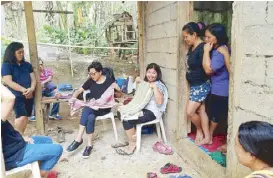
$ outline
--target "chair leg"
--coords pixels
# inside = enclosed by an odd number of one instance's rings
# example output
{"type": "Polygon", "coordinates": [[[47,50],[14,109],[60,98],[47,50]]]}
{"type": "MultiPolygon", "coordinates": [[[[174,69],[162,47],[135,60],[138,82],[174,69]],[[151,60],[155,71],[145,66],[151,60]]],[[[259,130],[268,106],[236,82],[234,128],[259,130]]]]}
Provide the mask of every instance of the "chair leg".
{"type": "Polygon", "coordinates": [[[163,121],[161,118],[160,125],[163,137],[163,141],[166,143],[167,142],[165,130],[163,121]]]}
{"type": "Polygon", "coordinates": [[[136,151],[137,153],[140,152],[141,146],[141,132],[142,126],[141,125],[137,125],[136,127],[136,131],[137,137],[136,135],[137,138],[136,143],[137,141],[136,146],[136,151]]]}
{"type": "Polygon", "coordinates": [[[37,161],[31,164],[32,170],[32,174],[33,178],[41,178],[39,166],[38,162],[37,161]]]}
{"type": "Polygon", "coordinates": [[[156,127],[157,133],[158,138],[161,139],[161,135],[160,124],[158,123],[156,123],[156,127]]]}
{"type": "Polygon", "coordinates": [[[118,141],[118,137],[117,130],[114,117],[115,116],[111,117],[113,128],[114,132],[115,140],[118,141]]]}

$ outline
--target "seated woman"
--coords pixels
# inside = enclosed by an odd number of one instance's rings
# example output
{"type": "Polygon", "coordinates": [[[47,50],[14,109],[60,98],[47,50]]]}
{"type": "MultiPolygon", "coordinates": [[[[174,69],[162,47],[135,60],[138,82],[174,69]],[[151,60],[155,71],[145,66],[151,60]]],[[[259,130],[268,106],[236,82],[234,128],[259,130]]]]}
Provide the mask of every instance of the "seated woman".
{"type": "MultiPolygon", "coordinates": [[[[102,76],[102,72],[103,68],[101,63],[96,61],[94,61],[88,68],[89,75],[90,77],[83,85],[83,86],[74,93],[70,101],[71,106],[74,102],[75,102],[77,97],[86,90],[90,90],[89,99],[93,100],[97,100],[101,98],[101,97],[107,89],[111,86],[116,89],[117,84],[113,83],[116,82],[110,78],[103,75],[102,76]]],[[[87,138],[87,145],[83,153],[83,158],[87,158],[90,156],[92,148],[92,136],[94,132],[95,122],[95,120],[97,116],[101,116],[107,114],[111,111],[111,108],[98,108],[98,110],[92,109],[89,107],[85,106],[83,109],[80,121],[79,130],[79,131],[74,141],[68,146],[67,150],[68,152],[72,152],[76,150],[83,142],[82,135],[83,137],[84,130],[86,130],[87,138]]]]}
{"type": "Polygon", "coordinates": [[[30,138],[24,137],[17,131],[13,127],[7,120],[8,115],[11,113],[14,103],[15,97],[6,87],[1,84],[1,103],[3,108],[7,108],[1,110],[1,129],[2,149],[4,157],[5,165],[5,169],[8,170],[18,167],[21,167],[30,163],[37,161],[39,161],[41,171],[40,171],[42,178],[47,176],[53,178],[57,177],[57,173],[54,171],[50,171],[55,165],[61,156],[63,151],[62,146],[57,144],[53,144],[52,139],[48,137],[41,136],[37,136],[30,138]]]}
{"type": "Polygon", "coordinates": [[[244,178],[273,178],[273,125],[266,122],[258,121],[250,121],[240,125],[237,137],[235,140],[235,148],[238,159],[240,163],[254,171],[255,172],[244,178]]]}
{"type": "MultiPolygon", "coordinates": [[[[53,73],[51,69],[49,68],[45,68],[44,66],[44,62],[40,59],[39,58],[40,72],[40,80],[42,88],[42,96],[45,97],[52,97],[56,95],[57,93],[57,87],[52,81],[53,77],[53,73]]],[[[60,120],[62,117],[57,113],[59,113],[60,103],[58,102],[56,103],[54,103],[49,116],[50,119],[60,120]]],[[[29,121],[36,121],[36,118],[37,117],[33,116],[29,118],[29,121]]]]}
{"type": "MultiPolygon", "coordinates": [[[[144,123],[154,120],[159,117],[161,117],[166,108],[168,98],[165,96],[169,96],[167,94],[167,89],[162,80],[162,73],[160,68],[159,65],[155,64],[156,63],[152,63],[147,66],[146,71],[146,75],[144,81],[149,82],[150,86],[153,90],[153,96],[149,102],[142,111],[143,111],[143,116],[140,116],[137,120],[133,120],[123,121],[123,126],[126,132],[126,134],[129,140],[129,145],[123,148],[120,148],[116,149],[117,153],[123,155],[129,155],[133,154],[136,148],[136,137],[135,139],[136,130],[135,128],[137,124],[144,123]]],[[[139,82],[139,78],[138,77],[137,82],[139,82]]],[[[126,145],[122,145],[120,146],[124,146],[126,145]]]]}

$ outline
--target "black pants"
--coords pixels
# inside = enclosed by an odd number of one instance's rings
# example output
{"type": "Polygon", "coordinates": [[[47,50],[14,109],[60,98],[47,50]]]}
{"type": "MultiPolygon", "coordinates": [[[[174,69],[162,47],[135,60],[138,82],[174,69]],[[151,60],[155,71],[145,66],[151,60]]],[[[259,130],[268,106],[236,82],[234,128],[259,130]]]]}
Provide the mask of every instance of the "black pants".
{"type": "Polygon", "coordinates": [[[135,127],[137,124],[144,123],[152,121],[156,119],[156,117],[153,113],[152,111],[145,109],[141,110],[143,111],[143,116],[139,117],[137,120],[133,120],[123,121],[123,126],[125,130],[129,130],[135,127]]]}
{"type": "Polygon", "coordinates": [[[95,122],[97,116],[102,116],[107,114],[112,110],[110,109],[104,109],[94,110],[88,107],[84,107],[82,113],[82,115],[80,121],[80,125],[85,126],[86,130],[87,135],[88,134],[92,134],[94,132],[95,122]]]}
{"type": "Polygon", "coordinates": [[[209,119],[215,123],[219,123],[222,119],[227,119],[228,115],[228,97],[211,94],[208,101],[208,113],[209,119]]]}

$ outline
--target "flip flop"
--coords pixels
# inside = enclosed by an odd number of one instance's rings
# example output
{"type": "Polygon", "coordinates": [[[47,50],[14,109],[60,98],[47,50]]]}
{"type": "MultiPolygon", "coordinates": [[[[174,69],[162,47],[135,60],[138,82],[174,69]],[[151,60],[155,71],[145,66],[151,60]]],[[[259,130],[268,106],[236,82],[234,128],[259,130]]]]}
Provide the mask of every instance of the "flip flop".
{"type": "Polygon", "coordinates": [[[123,143],[120,143],[112,144],[111,147],[114,148],[124,147],[129,145],[129,143],[127,142],[123,143]]]}
{"type": "Polygon", "coordinates": [[[167,163],[169,164],[167,164],[163,167],[161,168],[160,172],[163,174],[174,173],[178,173],[182,171],[182,168],[177,166],[173,164],[167,163]]]}
{"type": "Polygon", "coordinates": [[[171,147],[167,145],[162,142],[156,142],[153,147],[153,150],[156,152],[158,152],[162,154],[168,155],[172,155],[173,153],[173,151],[171,147]]]}
{"type": "Polygon", "coordinates": [[[148,172],[147,174],[147,178],[158,178],[157,174],[152,172],[148,172]]]}
{"type": "Polygon", "coordinates": [[[119,155],[128,156],[133,155],[136,149],[135,147],[134,150],[130,153],[127,152],[121,149],[116,149],[116,151],[119,155]]]}

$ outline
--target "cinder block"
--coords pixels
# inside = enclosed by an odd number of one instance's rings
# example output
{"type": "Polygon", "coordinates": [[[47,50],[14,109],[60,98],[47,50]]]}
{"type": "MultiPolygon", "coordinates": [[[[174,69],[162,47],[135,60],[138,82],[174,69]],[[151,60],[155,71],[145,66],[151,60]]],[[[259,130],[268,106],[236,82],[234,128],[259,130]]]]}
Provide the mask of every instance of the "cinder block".
{"type": "Polygon", "coordinates": [[[267,2],[265,1],[247,1],[243,2],[240,3],[243,3],[244,8],[243,9],[243,15],[244,23],[246,26],[255,25],[261,25],[266,24],[266,12],[267,2]]]}
{"type": "Polygon", "coordinates": [[[151,13],[151,18],[149,23],[149,27],[151,25],[155,25],[166,22],[170,21],[170,6],[166,6],[161,9],[157,11],[151,13]]]}
{"type": "Polygon", "coordinates": [[[273,118],[273,95],[269,93],[265,93],[264,90],[264,88],[256,86],[249,84],[241,83],[240,88],[240,107],[247,110],[251,111],[258,114],[259,115],[271,118],[273,118]]]}
{"type": "Polygon", "coordinates": [[[170,99],[174,101],[177,101],[178,98],[177,93],[177,86],[173,86],[166,84],[168,86],[166,86],[168,90],[168,94],[170,99]]]}
{"type": "Polygon", "coordinates": [[[147,30],[149,34],[147,35],[147,39],[156,39],[170,37],[175,37],[177,36],[176,21],[170,21],[163,24],[155,25],[156,26],[147,27],[145,27],[149,29],[147,30]]]}
{"type": "MultiPolygon", "coordinates": [[[[270,58],[266,60],[266,76],[265,85],[269,86],[272,92],[273,90],[273,58],[270,58]]],[[[273,106],[273,103],[272,104],[273,106]]]]}
{"type": "Polygon", "coordinates": [[[263,57],[245,57],[242,61],[242,66],[244,66],[241,69],[242,78],[241,76],[242,81],[250,81],[256,84],[260,85],[264,85],[265,83],[265,58],[263,57]]]}
{"type": "Polygon", "coordinates": [[[250,26],[245,28],[243,37],[244,45],[244,53],[247,54],[269,55],[273,55],[273,30],[273,25],[271,25],[265,24],[267,25],[257,26],[250,26]]]}
{"type": "Polygon", "coordinates": [[[267,16],[267,21],[269,24],[273,24],[273,1],[267,1],[268,5],[268,8],[266,16],[267,16]]]}
{"type": "Polygon", "coordinates": [[[175,3],[170,5],[170,14],[171,12],[170,16],[170,20],[173,20],[177,19],[177,2],[175,2],[175,3]]]}

